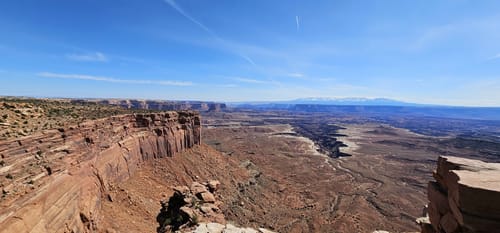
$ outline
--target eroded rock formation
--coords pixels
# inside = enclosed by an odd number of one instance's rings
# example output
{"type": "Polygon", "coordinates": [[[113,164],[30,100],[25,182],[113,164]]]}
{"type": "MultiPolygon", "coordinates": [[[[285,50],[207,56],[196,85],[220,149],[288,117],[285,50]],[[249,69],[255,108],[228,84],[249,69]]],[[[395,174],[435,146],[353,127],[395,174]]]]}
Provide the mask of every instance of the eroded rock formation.
{"type": "Polygon", "coordinates": [[[500,163],[488,163],[476,160],[447,156],[443,156],[438,159],[437,171],[433,174],[436,181],[429,182],[428,187],[428,196],[429,202],[427,210],[428,215],[418,220],[422,228],[422,232],[427,233],[444,232],[448,233],[469,232],[497,232],[500,228],[500,163]]]}
{"type": "Polygon", "coordinates": [[[226,222],[225,217],[219,207],[222,203],[218,199],[215,193],[219,187],[220,181],[213,180],[203,183],[193,182],[190,187],[184,186],[178,186],[174,188],[174,194],[167,200],[161,201],[162,207],[157,217],[158,224],[157,233],[178,232],[203,233],[271,233],[273,232],[263,228],[255,229],[235,226],[226,222]]]}
{"type": "Polygon", "coordinates": [[[215,192],[220,184],[218,181],[211,181],[202,184],[197,182],[193,182],[190,187],[184,186],[179,186],[174,188],[174,195],[167,200],[161,201],[162,208],[157,218],[159,225],[158,232],[162,233],[174,231],[196,225],[200,222],[212,222],[225,223],[225,218],[219,207],[222,203],[220,201],[216,201],[215,192]]]}
{"type": "Polygon", "coordinates": [[[160,110],[169,111],[176,110],[174,111],[183,110],[210,111],[219,111],[225,109],[226,105],[223,103],[208,102],[196,101],[175,101],[153,100],[145,100],[123,99],[105,99],[101,100],[97,99],[91,99],[87,100],[71,100],[75,103],[86,102],[94,102],[100,104],[112,105],[126,108],[139,109],[160,110]]]}
{"type": "Polygon", "coordinates": [[[0,232],[99,232],[99,222],[102,202],[107,196],[110,184],[127,180],[145,160],[170,156],[199,144],[201,132],[199,114],[192,112],[162,112],[164,113],[124,115],[86,122],[70,127],[47,131],[15,140],[0,142],[0,153],[2,160],[0,168],[0,181],[2,192],[0,203],[0,232]]]}

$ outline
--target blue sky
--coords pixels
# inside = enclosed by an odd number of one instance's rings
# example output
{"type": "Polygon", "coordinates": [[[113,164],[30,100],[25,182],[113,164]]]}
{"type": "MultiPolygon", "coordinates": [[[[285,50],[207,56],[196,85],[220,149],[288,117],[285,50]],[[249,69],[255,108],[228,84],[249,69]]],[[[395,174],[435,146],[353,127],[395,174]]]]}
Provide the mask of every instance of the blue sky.
{"type": "Polygon", "coordinates": [[[88,0],[17,0],[0,2],[0,95],[24,95],[28,96],[130,98],[206,100],[218,101],[281,100],[308,97],[382,97],[420,103],[478,106],[500,106],[500,1],[472,0],[420,0],[416,1],[372,0],[317,1],[235,0],[214,1],[208,0],[123,0],[116,1],[88,0]]]}

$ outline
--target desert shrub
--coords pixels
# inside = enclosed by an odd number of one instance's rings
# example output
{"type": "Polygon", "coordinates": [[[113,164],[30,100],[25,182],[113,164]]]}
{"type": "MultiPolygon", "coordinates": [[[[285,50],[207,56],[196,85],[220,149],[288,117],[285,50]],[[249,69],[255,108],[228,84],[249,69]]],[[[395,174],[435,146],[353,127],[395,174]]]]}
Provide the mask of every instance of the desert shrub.
{"type": "Polygon", "coordinates": [[[199,221],[198,215],[194,214],[192,218],[190,220],[190,224],[191,226],[195,226],[198,225],[199,221]]]}

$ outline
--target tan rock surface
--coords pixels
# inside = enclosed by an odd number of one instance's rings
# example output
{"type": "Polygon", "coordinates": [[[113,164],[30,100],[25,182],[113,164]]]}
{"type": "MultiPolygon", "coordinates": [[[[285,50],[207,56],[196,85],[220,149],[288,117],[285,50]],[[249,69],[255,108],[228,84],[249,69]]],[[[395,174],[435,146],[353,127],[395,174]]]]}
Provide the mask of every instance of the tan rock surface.
{"type": "MultiPolygon", "coordinates": [[[[437,170],[434,176],[438,182],[430,182],[428,190],[429,206],[428,212],[431,224],[437,232],[494,232],[500,229],[500,164],[496,163],[488,163],[476,160],[447,156],[441,156],[438,160],[438,165],[437,170]]],[[[422,232],[427,231],[422,224],[422,232]]]]}

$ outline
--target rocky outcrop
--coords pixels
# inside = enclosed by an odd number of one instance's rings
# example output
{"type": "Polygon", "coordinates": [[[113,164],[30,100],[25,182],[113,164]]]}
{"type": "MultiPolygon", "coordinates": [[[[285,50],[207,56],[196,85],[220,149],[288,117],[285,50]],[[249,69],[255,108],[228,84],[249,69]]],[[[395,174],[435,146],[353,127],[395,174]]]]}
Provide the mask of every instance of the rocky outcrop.
{"type": "Polygon", "coordinates": [[[192,112],[164,112],[152,114],[121,115],[98,120],[85,122],[71,127],[52,130],[15,140],[0,142],[0,153],[2,160],[0,168],[0,183],[2,191],[0,202],[0,232],[100,232],[99,226],[101,206],[111,185],[128,179],[143,162],[156,158],[172,156],[196,145],[200,144],[201,131],[199,114],[192,112]]]}
{"type": "Polygon", "coordinates": [[[146,109],[151,110],[174,111],[185,110],[208,111],[220,111],[226,108],[226,105],[223,103],[207,102],[197,101],[175,101],[153,100],[144,100],[122,99],[91,99],[87,100],[72,100],[71,102],[75,103],[90,102],[94,102],[100,104],[113,105],[131,109],[146,109]]]}
{"type": "Polygon", "coordinates": [[[162,207],[157,217],[158,224],[157,233],[176,232],[205,233],[271,233],[273,232],[263,228],[255,229],[251,228],[237,227],[231,224],[227,223],[225,217],[219,207],[223,203],[217,200],[215,193],[220,185],[220,181],[212,180],[204,183],[193,182],[190,187],[184,186],[174,187],[174,194],[167,200],[161,202],[162,207]]]}
{"type": "Polygon", "coordinates": [[[447,156],[443,156],[438,159],[437,171],[433,174],[436,181],[429,182],[428,187],[428,196],[429,202],[427,210],[427,216],[418,220],[422,228],[422,232],[444,232],[448,233],[469,232],[497,232],[500,228],[500,163],[488,163],[476,160],[447,156]]]}
{"type": "Polygon", "coordinates": [[[225,218],[219,207],[223,203],[219,201],[216,201],[215,192],[220,184],[218,181],[211,181],[202,184],[197,182],[193,182],[190,187],[184,186],[174,187],[174,194],[167,200],[161,201],[162,208],[157,216],[157,220],[159,224],[158,233],[162,233],[176,231],[194,226],[200,222],[212,222],[225,223],[225,218]]]}

